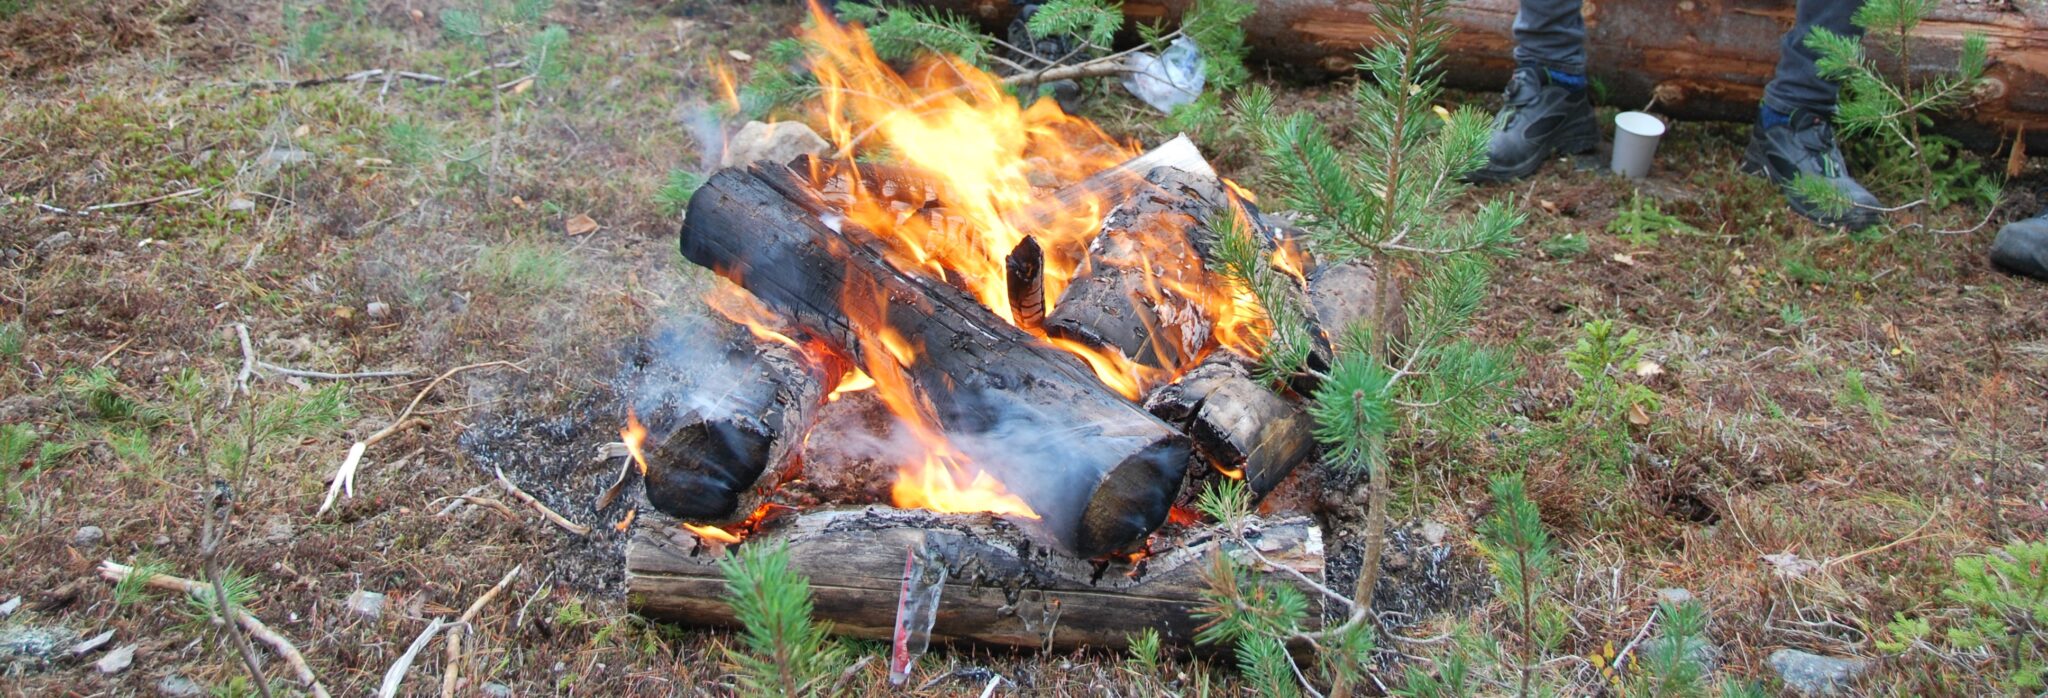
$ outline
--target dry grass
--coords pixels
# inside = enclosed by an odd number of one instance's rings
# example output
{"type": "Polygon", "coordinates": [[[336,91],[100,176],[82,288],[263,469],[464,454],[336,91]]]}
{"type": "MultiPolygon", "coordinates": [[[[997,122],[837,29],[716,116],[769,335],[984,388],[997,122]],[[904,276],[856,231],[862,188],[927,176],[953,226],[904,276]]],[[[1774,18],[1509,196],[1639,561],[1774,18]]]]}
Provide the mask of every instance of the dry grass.
{"type": "MultiPolygon", "coordinates": [[[[115,678],[72,665],[10,679],[0,693],[137,692],[174,673],[229,694],[244,671],[217,632],[171,611],[183,602],[159,595],[120,595],[92,573],[99,559],[160,562],[172,574],[196,576],[202,493],[225,480],[238,498],[222,560],[253,584],[252,611],[297,644],[336,695],[366,693],[431,618],[454,618],[514,564],[537,561],[479,616],[462,676],[510,685],[520,694],[679,695],[723,682],[722,635],[649,625],[624,614],[609,525],[582,505],[604,473],[507,457],[508,474],[564,482],[550,505],[599,531],[591,542],[475,507],[441,518],[442,499],[490,482],[481,429],[518,414],[528,436],[583,419],[579,439],[607,431],[612,351],[694,296],[705,277],[678,271],[673,222],[655,199],[670,170],[701,165],[687,122],[713,91],[708,65],[729,48],[755,49],[796,18],[791,5],[560,3],[536,18],[492,2],[482,37],[443,32],[442,11],[484,7],[467,2],[299,4],[125,3],[88,13],[48,0],[0,22],[0,69],[10,76],[0,124],[0,419],[22,445],[6,468],[0,600],[20,593],[28,610],[7,622],[61,625],[143,644],[135,669],[115,678]],[[371,448],[353,498],[324,520],[311,516],[349,443],[385,426],[422,384],[380,379],[325,386],[268,376],[239,394],[237,322],[247,324],[261,360],[313,370],[442,369],[477,361],[518,360],[524,370],[466,374],[428,397],[425,421],[371,448]],[[260,90],[251,81],[336,76],[377,67],[453,76],[526,54],[545,24],[568,29],[561,69],[521,92],[491,89],[531,67],[497,70],[451,88],[375,82],[260,90]],[[381,621],[349,615],[341,601],[358,588],[392,595],[381,621]],[[134,201],[195,188],[201,193],[86,217],[38,210],[134,201]],[[604,225],[589,236],[568,237],[563,223],[581,213],[604,225]],[[74,530],[100,526],[104,542],[75,546],[74,530]]],[[[1672,160],[1712,163],[1642,192],[1704,232],[1632,246],[1603,231],[1634,194],[1624,182],[1558,168],[1513,189],[1531,216],[1523,258],[1510,262],[1483,325],[1488,338],[1515,346],[1525,367],[1515,421],[1469,452],[1421,453],[1399,509],[1465,530],[1484,513],[1484,476],[1520,467],[1570,551],[1568,652],[1585,655],[1637,633],[1660,587],[1686,586],[1708,603],[1729,673],[1761,678],[1763,657],[1780,646],[1871,655],[1870,637],[1893,613],[1938,607],[1950,557],[2048,530],[2041,471],[2048,448],[2048,288],[1995,275],[1981,259],[1990,231],[1951,237],[1909,231],[1858,241],[1789,219],[1768,188],[1735,174],[1736,128],[1682,125],[1667,144],[1672,160]],[[1560,358],[1585,321],[1599,316],[1641,329],[1665,374],[1649,382],[1664,407],[1630,434],[1635,454],[1601,477],[1572,460],[1574,441],[1523,448],[1524,438],[1554,423],[1576,384],[1560,358]],[[1761,555],[1788,552],[1832,566],[1795,580],[1776,576],[1761,555]],[[1570,233],[1591,242],[1584,255],[1553,259],[1540,243],[1570,233]],[[1869,398],[1847,395],[1848,372],[1860,373],[1869,398]]],[[[928,657],[920,679],[960,666],[991,666],[1046,696],[1146,693],[1112,656],[1022,657],[965,650],[928,657]]],[[[1116,132],[1153,141],[1145,115],[1108,98],[1095,105],[1116,132]]],[[[1165,680],[1228,687],[1230,672],[1181,662],[1165,680]]],[[[1324,111],[1341,86],[1294,89],[1297,104],[1324,111]]],[[[438,652],[412,668],[410,690],[439,682],[438,652]]],[[[881,669],[873,665],[852,683],[880,695],[881,669]]],[[[1910,681],[1888,688],[1901,693],[1954,690],[1910,681]]],[[[945,684],[929,694],[977,693],[980,685],[945,684]]]]}

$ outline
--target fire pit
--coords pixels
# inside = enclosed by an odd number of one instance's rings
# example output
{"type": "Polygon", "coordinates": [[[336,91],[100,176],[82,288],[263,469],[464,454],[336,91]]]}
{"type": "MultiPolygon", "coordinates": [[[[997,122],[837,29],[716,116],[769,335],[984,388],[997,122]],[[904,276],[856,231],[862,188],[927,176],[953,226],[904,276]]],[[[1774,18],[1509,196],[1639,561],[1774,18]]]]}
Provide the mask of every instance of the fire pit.
{"type": "Polygon", "coordinates": [[[817,612],[845,633],[886,638],[920,564],[939,569],[936,637],[1028,646],[1120,646],[1130,632],[1153,627],[1171,639],[1191,639],[1202,569],[1225,559],[1289,569],[1275,578],[1296,584],[1322,577],[1322,534],[1308,518],[1280,513],[1229,537],[1196,521],[1186,501],[1215,478],[1242,479],[1257,497],[1272,491],[1318,451],[1297,389],[1254,378],[1253,368],[1271,329],[1248,291],[1214,268],[1221,244],[1256,244],[1299,289],[1299,310],[1321,327],[1342,327],[1374,308],[1370,267],[1317,268],[1245,190],[1219,177],[1184,136],[1140,154],[1043,99],[1027,110],[972,67],[941,57],[900,76],[875,57],[862,34],[819,15],[806,36],[830,57],[811,66],[823,83],[819,115],[839,156],[752,163],[715,172],[690,202],[680,238],[683,257],[732,282],[706,299],[716,313],[655,340],[638,362],[624,436],[637,474],[654,515],[643,516],[627,552],[629,596],[648,615],[699,623],[730,622],[715,561],[728,544],[785,543],[819,595],[817,612]],[[820,501],[792,501],[788,485],[840,464],[815,454],[847,440],[871,443],[889,464],[886,500],[852,491],[820,501]],[[873,420],[819,418],[849,394],[876,413],[873,420]],[[847,155],[889,152],[893,165],[870,164],[847,155]]]}

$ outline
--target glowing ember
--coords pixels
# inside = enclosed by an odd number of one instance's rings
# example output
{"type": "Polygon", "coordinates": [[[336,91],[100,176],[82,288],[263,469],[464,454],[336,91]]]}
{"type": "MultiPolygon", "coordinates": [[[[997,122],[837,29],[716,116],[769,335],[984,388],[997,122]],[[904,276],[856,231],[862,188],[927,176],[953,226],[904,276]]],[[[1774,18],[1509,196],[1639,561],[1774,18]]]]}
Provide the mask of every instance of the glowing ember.
{"type": "Polygon", "coordinates": [[[637,516],[637,509],[629,509],[624,517],[613,526],[616,531],[623,532],[627,531],[637,516]]]}
{"type": "Polygon", "coordinates": [[[1216,471],[1231,480],[1243,480],[1245,475],[1242,468],[1231,468],[1225,467],[1219,464],[1213,466],[1216,471]]]}
{"type": "Polygon", "coordinates": [[[1183,526],[1197,524],[1200,520],[1200,515],[1192,509],[1180,506],[1175,506],[1169,509],[1168,520],[1171,524],[1183,526]]]}
{"type": "Polygon", "coordinates": [[[633,410],[629,407],[627,425],[620,430],[621,437],[630,455],[638,467],[640,473],[643,478],[648,475],[648,466],[643,451],[644,442],[648,433],[646,428],[638,420],[633,410]]]}

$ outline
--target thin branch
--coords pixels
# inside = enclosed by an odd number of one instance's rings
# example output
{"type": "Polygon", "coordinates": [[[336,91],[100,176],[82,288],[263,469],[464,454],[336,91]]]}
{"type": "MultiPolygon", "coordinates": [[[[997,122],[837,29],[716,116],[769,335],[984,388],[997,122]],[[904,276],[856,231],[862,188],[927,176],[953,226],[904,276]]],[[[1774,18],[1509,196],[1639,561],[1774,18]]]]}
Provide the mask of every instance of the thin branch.
{"type": "Polygon", "coordinates": [[[267,679],[255,654],[254,648],[237,623],[230,622],[234,609],[225,593],[225,585],[218,564],[219,533],[215,523],[216,518],[224,522],[231,513],[225,483],[219,483],[216,487],[209,511],[203,522],[201,538],[201,551],[203,567],[211,586],[211,591],[224,627],[259,693],[266,698],[271,696],[267,679]]]}
{"type": "Polygon", "coordinates": [[[444,674],[442,689],[442,698],[453,698],[460,683],[460,661],[462,654],[462,639],[467,632],[474,627],[473,623],[482,608],[504,591],[523,569],[523,565],[517,565],[505,574],[498,583],[472,603],[457,621],[457,628],[450,633],[446,645],[447,668],[444,674]]]}
{"type": "Polygon", "coordinates": [[[340,493],[345,489],[352,498],[354,476],[367,447],[397,432],[414,421],[409,418],[420,403],[435,387],[454,375],[472,369],[496,366],[506,366],[523,371],[516,363],[504,361],[491,361],[460,366],[444,372],[426,385],[389,426],[352,445],[341,467],[337,470],[324,500],[315,515],[320,516],[330,509],[340,493]]]}
{"type": "MultiPolygon", "coordinates": [[[[233,622],[237,623],[254,638],[270,647],[292,669],[299,680],[317,698],[332,698],[324,686],[320,683],[303,656],[292,643],[242,608],[232,608],[233,622]]],[[[208,587],[203,582],[162,574],[156,574],[143,581],[146,586],[203,598],[208,587]]],[[[99,567],[100,576],[108,581],[117,583],[135,574],[135,568],[105,559],[99,567]]]]}
{"type": "Polygon", "coordinates": [[[518,487],[505,476],[501,468],[494,468],[497,479],[508,493],[534,509],[550,522],[579,536],[589,536],[590,528],[566,519],[538,500],[518,487]]]}
{"type": "Polygon", "coordinates": [[[449,625],[437,617],[431,621],[427,628],[409,645],[407,649],[386,672],[381,681],[377,694],[378,698],[394,698],[406,674],[418,655],[444,627],[449,625]]]}
{"type": "Polygon", "coordinates": [[[369,371],[349,373],[336,373],[296,369],[259,360],[255,364],[265,370],[283,375],[310,379],[331,380],[344,380],[393,377],[414,377],[420,375],[420,371],[412,369],[369,371]]]}

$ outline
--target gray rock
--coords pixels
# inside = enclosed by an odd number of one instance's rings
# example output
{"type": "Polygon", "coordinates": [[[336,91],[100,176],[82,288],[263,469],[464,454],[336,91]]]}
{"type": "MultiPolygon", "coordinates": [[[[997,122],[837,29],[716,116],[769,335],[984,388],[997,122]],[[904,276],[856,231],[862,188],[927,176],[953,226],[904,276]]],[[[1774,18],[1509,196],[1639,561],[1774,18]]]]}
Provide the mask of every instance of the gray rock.
{"type": "Polygon", "coordinates": [[[310,161],[314,157],[308,151],[287,147],[273,147],[261,155],[257,160],[256,165],[268,172],[274,172],[286,166],[310,161]]]}
{"type": "Polygon", "coordinates": [[[1768,662],[1788,687],[1803,696],[1823,696],[1846,695],[1850,683],[1868,671],[1873,663],[1866,659],[1825,657],[1790,648],[1776,651],[1769,656],[1768,662]]]}
{"type": "Polygon", "coordinates": [[[743,126],[731,139],[722,158],[722,166],[729,167],[747,164],[759,160],[767,160],[778,163],[786,163],[802,155],[823,153],[831,146],[804,123],[792,121],[779,122],[772,124],[753,121],[743,126]]]}
{"type": "Polygon", "coordinates": [[[14,675],[46,668],[61,649],[71,645],[78,640],[77,632],[60,626],[0,626],[0,676],[14,675]]]}
{"type": "Polygon", "coordinates": [[[274,515],[267,520],[264,529],[264,540],[269,543],[276,544],[282,544],[290,542],[295,534],[295,528],[287,515],[274,515]]]}
{"type": "Polygon", "coordinates": [[[39,257],[45,257],[70,245],[75,240],[75,235],[69,231],[61,231],[45,237],[36,244],[32,249],[34,256],[39,257]]]}
{"type": "Polygon", "coordinates": [[[125,671],[132,666],[135,653],[139,645],[131,643],[119,647],[109,653],[94,664],[95,669],[103,674],[117,674],[125,671]]]}
{"type": "Polygon", "coordinates": [[[0,604],[0,618],[4,618],[11,615],[21,607],[22,603],[22,597],[17,595],[5,602],[0,604]]]}
{"type": "Polygon", "coordinates": [[[390,315],[390,306],[384,302],[378,301],[372,301],[366,305],[366,311],[369,317],[373,319],[384,319],[390,315]]]}
{"type": "Polygon", "coordinates": [[[72,540],[73,545],[80,547],[91,547],[101,542],[105,536],[103,529],[97,526],[87,525],[79,528],[75,531],[72,540]]]}
{"type": "Polygon", "coordinates": [[[345,601],[346,606],[349,611],[363,618],[374,621],[380,618],[387,604],[387,598],[385,594],[364,590],[358,590],[351,593],[345,601]]]}
{"type": "Polygon", "coordinates": [[[488,682],[481,685],[479,689],[482,694],[491,698],[512,698],[515,694],[513,690],[508,686],[498,683],[492,682],[488,682]]]}
{"type": "Polygon", "coordinates": [[[195,681],[181,675],[172,675],[159,680],[154,687],[158,695],[164,698],[197,698],[207,695],[206,689],[195,681]]]}
{"type": "Polygon", "coordinates": [[[1674,606],[1678,606],[1694,599],[1694,595],[1688,589],[1672,587],[1657,590],[1658,601],[1674,606]]]}

